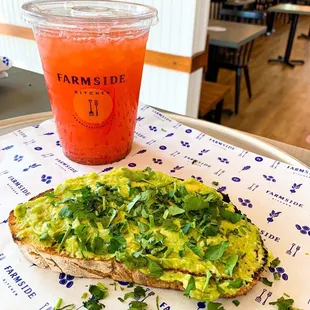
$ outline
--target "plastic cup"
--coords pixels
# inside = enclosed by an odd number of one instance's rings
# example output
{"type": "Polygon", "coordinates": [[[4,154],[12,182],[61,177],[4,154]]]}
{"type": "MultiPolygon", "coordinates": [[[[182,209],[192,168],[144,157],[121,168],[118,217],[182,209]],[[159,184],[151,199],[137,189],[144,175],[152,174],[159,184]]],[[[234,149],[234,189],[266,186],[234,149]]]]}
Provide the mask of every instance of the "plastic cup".
{"type": "Polygon", "coordinates": [[[69,159],[82,164],[96,165],[112,163],[125,157],[129,152],[132,146],[145,52],[150,26],[157,21],[157,10],[153,7],[126,2],[104,1],[84,1],[80,0],[66,1],[55,1],[41,0],[25,3],[22,7],[22,15],[25,21],[31,24],[39,50],[47,89],[58,132],[64,153],[69,159]]]}

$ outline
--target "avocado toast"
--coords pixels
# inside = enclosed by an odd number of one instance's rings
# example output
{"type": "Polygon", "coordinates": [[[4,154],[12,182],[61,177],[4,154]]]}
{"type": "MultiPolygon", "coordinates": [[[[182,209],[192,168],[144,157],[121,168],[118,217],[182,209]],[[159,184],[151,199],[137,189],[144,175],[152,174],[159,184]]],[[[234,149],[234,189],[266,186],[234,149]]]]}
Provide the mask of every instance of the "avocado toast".
{"type": "Polygon", "coordinates": [[[147,168],[143,171],[121,168],[102,175],[94,173],[68,180],[53,190],[43,193],[27,202],[20,204],[9,215],[9,225],[13,238],[27,258],[39,267],[46,268],[80,277],[99,278],[107,277],[118,280],[156,287],[183,290],[185,295],[200,300],[211,301],[221,297],[229,298],[247,293],[258,281],[264,268],[268,266],[273,255],[264,247],[258,228],[234,207],[229,198],[194,179],[183,181],[147,168]]]}

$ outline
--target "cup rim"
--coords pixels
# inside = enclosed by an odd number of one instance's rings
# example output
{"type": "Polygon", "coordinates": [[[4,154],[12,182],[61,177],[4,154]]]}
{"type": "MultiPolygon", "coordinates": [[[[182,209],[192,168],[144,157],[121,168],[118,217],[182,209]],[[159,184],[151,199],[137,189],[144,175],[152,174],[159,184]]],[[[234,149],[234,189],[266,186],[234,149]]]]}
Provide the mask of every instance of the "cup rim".
{"type": "Polygon", "coordinates": [[[61,0],[35,0],[24,3],[21,8],[22,10],[22,16],[26,22],[30,23],[35,24],[42,22],[48,23],[52,22],[53,25],[57,24],[68,25],[73,25],[77,23],[80,25],[87,25],[96,24],[97,26],[101,24],[112,24],[127,23],[131,24],[137,22],[137,21],[152,20],[153,24],[157,22],[158,14],[158,10],[154,7],[147,5],[131,2],[120,1],[106,0],[97,1],[91,0],[73,0],[69,2],[84,2],[86,1],[96,3],[120,4],[129,5],[146,9],[146,10],[138,14],[134,14],[127,16],[90,16],[86,17],[78,16],[56,15],[52,15],[44,12],[40,12],[36,6],[42,4],[51,4],[67,3],[67,1],[61,0]]]}

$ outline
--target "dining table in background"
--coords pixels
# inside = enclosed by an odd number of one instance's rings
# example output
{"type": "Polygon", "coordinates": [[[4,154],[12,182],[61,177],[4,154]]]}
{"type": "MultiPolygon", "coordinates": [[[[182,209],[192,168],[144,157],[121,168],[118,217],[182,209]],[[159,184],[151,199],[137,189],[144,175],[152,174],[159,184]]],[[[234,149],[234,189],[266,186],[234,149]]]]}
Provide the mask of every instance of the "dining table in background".
{"type": "Polygon", "coordinates": [[[275,59],[269,59],[268,62],[277,62],[282,63],[289,66],[293,68],[296,64],[300,64],[300,65],[304,64],[304,60],[291,60],[290,57],[293,46],[294,39],[298,23],[299,15],[310,15],[310,6],[305,5],[287,4],[280,4],[273,6],[268,9],[268,13],[271,14],[269,19],[269,23],[267,32],[273,28],[273,24],[275,19],[275,13],[283,13],[290,14],[291,21],[290,24],[290,29],[286,48],[284,56],[279,56],[275,59]]]}
{"type": "Polygon", "coordinates": [[[221,20],[211,20],[209,23],[209,28],[208,32],[209,36],[209,47],[208,70],[205,77],[207,81],[213,82],[217,82],[218,72],[219,68],[217,62],[217,57],[219,48],[222,47],[237,49],[241,48],[244,45],[254,40],[266,32],[266,26],[255,25],[243,23],[230,22],[221,20]],[[216,29],[218,30],[211,30],[216,29]]]}

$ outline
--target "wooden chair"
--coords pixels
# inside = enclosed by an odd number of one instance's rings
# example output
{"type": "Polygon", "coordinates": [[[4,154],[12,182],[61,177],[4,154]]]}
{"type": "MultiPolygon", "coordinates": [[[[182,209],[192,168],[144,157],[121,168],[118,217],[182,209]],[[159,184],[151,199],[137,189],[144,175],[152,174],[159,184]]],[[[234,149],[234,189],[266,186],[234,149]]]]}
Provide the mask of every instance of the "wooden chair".
{"type": "MultiPolygon", "coordinates": [[[[250,99],[252,96],[248,64],[250,60],[252,50],[254,42],[255,41],[251,41],[238,49],[226,48],[220,48],[218,53],[217,60],[219,68],[223,68],[235,71],[236,73],[235,96],[235,114],[238,114],[239,107],[240,87],[241,84],[242,68],[244,71],[248,95],[250,99]]],[[[219,11],[221,19],[226,20],[239,22],[254,23],[260,23],[265,19],[265,14],[259,12],[247,11],[239,11],[223,9],[219,11]]]]}
{"type": "Polygon", "coordinates": [[[214,83],[203,81],[201,86],[201,90],[199,110],[199,118],[220,124],[221,120],[221,116],[223,108],[224,97],[230,90],[232,86],[223,85],[218,83],[214,83]]]}
{"type": "Polygon", "coordinates": [[[220,11],[223,7],[226,0],[211,0],[210,6],[209,17],[210,20],[218,20],[219,18],[219,13],[220,11]]]}

